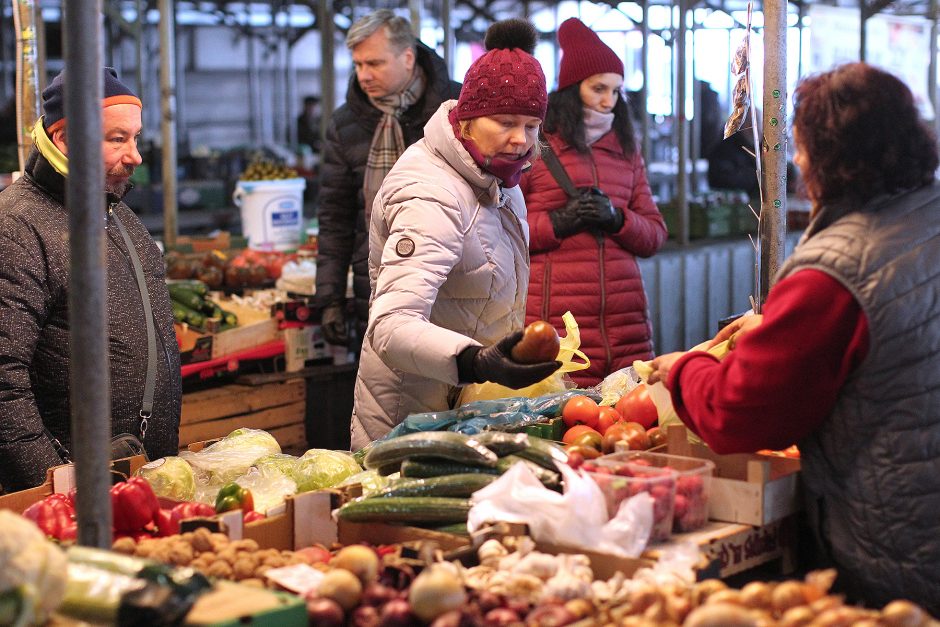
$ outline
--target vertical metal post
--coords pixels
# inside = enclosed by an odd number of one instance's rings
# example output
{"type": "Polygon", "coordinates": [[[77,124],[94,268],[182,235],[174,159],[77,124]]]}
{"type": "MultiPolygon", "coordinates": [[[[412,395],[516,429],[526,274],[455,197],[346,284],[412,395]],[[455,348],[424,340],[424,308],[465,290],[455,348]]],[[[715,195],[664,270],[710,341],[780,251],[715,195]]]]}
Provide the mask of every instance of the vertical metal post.
{"type": "Polygon", "coordinates": [[[37,10],[33,0],[15,0],[13,8],[13,21],[16,40],[16,72],[15,89],[16,133],[18,148],[18,160],[20,173],[24,170],[26,160],[32,145],[30,131],[40,115],[40,104],[38,71],[37,30],[43,26],[41,20],[37,22],[37,10]]]}
{"type": "Polygon", "coordinates": [[[869,10],[866,0],[859,0],[860,19],[859,60],[863,62],[866,60],[867,36],[867,20],[869,16],[869,10]]]}
{"type": "Polygon", "coordinates": [[[161,165],[164,227],[164,241],[167,247],[175,246],[178,234],[178,186],[177,173],[176,76],[175,9],[174,0],[158,0],[160,16],[160,68],[162,161],[161,165]]]}
{"type": "Polygon", "coordinates": [[[444,59],[447,69],[448,76],[452,76],[454,71],[454,36],[451,18],[452,0],[442,0],[441,16],[443,31],[443,39],[444,59]]]}
{"type": "MultiPolygon", "coordinates": [[[[327,60],[333,59],[335,54],[335,27],[333,19],[333,11],[332,0],[318,0],[317,11],[317,22],[320,30],[322,59],[327,60]]],[[[324,141],[330,118],[336,107],[335,86],[335,71],[333,63],[322,63],[321,68],[321,135],[324,141]]]]}
{"type": "Polygon", "coordinates": [[[930,32],[929,62],[928,71],[928,91],[934,114],[933,122],[935,131],[940,131],[940,114],[938,114],[938,107],[940,107],[940,99],[937,92],[937,56],[938,52],[937,48],[938,26],[938,0],[930,0],[929,8],[930,32]]]}
{"type": "Polygon", "coordinates": [[[803,60],[804,38],[804,24],[805,4],[801,2],[797,4],[798,18],[797,24],[799,36],[798,66],[797,67],[797,77],[801,77],[803,74],[803,60]]]}
{"type": "Polygon", "coordinates": [[[417,39],[420,39],[421,32],[422,10],[420,0],[408,0],[408,4],[412,29],[417,39]]]}
{"type": "Polygon", "coordinates": [[[250,32],[244,36],[247,38],[246,44],[247,66],[248,90],[250,133],[251,143],[256,146],[260,144],[261,140],[260,99],[260,82],[257,70],[257,66],[255,44],[255,37],[250,32]]]}
{"type": "Polygon", "coordinates": [[[674,105],[675,136],[678,150],[677,171],[677,204],[679,229],[678,238],[679,244],[686,245],[690,242],[690,225],[688,201],[688,163],[689,159],[688,134],[688,126],[685,109],[686,91],[686,40],[687,28],[686,23],[687,11],[686,0],[677,0],[679,21],[674,49],[676,56],[676,87],[674,105]]]}
{"type": "Polygon", "coordinates": [[[760,246],[759,305],[763,304],[785,256],[787,201],[786,194],[787,178],[786,173],[787,151],[786,111],[787,91],[787,0],[767,0],[764,4],[764,15],[763,128],[762,157],[763,173],[760,228],[760,246]]]}
{"type": "Polygon", "coordinates": [[[642,139],[642,152],[644,160],[648,165],[652,159],[650,129],[648,109],[648,76],[649,66],[648,53],[650,32],[648,20],[648,0],[641,0],[641,32],[642,36],[641,53],[641,72],[643,81],[639,96],[641,105],[640,128],[642,139]]]}
{"type": "Polygon", "coordinates": [[[694,22],[694,10],[690,7],[689,14],[693,16],[693,24],[690,30],[691,38],[691,77],[693,108],[693,116],[690,127],[689,153],[690,169],[690,188],[693,195],[700,189],[700,179],[697,167],[697,161],[701,156],[701,139],[702,103],[701,98],[702,92],[696,73],[695,50],[696,26],[694,22]]]}
{"type": "Polygon", "coordinates": [[[69,221],[70,260],[69,317],[71,355],[69,378],[70,388],[72,448],[78,492],[77,506],[78,540],[80,544],[105,548],[111,546],[111,505],[109,496],[110,478],[108,458],[110,434],[110,379],[107,342],[108,314],[106,279],[106,210],[103,183],[104,179],[101,107],[103,88],[101,41],[102,18],[100,0],[71,0],[64,8],[65,105],[69,166],[66,190],[69,221]]]}
{"type": "Polygon", "coordinates": [[[145,32],[146,20],[146,12],[144,0],[135,0],[136,21],[134,25],[135,41],[136,69],[136,87],[137,93],[145,103],[146,102],[144,90],[144,45],[143,40],[145,32]]]}

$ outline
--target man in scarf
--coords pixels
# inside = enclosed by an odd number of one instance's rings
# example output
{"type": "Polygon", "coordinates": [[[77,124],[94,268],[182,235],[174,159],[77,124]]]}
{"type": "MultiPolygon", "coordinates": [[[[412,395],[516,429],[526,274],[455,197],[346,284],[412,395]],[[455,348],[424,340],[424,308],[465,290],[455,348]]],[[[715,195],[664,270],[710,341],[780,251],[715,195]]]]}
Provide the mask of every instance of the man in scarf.
{"type": "Polygon", "coordinates": [[[317,213],[319,229],[316,293],[323,310],[321,324],[324,337],[331,344],[350,346],[357,353],[367,323],[370,286],[368,274],[369,218],[373,199],[385,176],[407,147],[423,137],[425,125],[443,101],[459,98],[461,85],[449,79],[445,63],[435,52],[416,39],[409,21],[385,8],[361,18],[350,27],[346,39],[347,48],[351,51],[355,74],[350,79],[346,100],[332,115],[327,132],[317,213]],[[353,271],[354,325],[347,324],[347,280],[350,265],[353,271]],[[350,325],[355,328],[354,342],[350,343],[350,325]]]}

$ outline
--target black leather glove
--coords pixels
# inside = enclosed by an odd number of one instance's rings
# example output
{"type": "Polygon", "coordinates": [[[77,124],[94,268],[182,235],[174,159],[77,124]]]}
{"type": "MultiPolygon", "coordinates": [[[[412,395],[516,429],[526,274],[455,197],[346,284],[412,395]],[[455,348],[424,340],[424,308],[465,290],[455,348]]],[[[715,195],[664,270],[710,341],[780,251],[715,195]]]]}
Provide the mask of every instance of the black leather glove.
{"type": "Polygon", "coordinates": [[[623,227],[624,217],[622,211],[611,204],[609,197],[595,186],[587,190],[583,190],[581,195],[578,199],[577,209],[578,215],[589,227],[609,233],[615,233],[623,227]]]}
{"type": "Polygon", "coordinates": [[[327,343],[335,345],[347,345],[349,339],[344,308],[342,304],[336,303],[326,306],[323,311],[321,318],[321,328],[323,336],[327,343]]]}
{"type": "Polygon", "coordinates": [[[589,229],[589,224],[585,222],[581,215],[580,206],[582,198],[578,197],[569,200],[565,206],[549,213],[549,217],[556,237],[561,239],[589,229]]]}
{"type": "Polygon", "coordinates": [[[523,338],[523,331],[517,331],[506,336],[494,345],[486,347],[474,346],[467,347],[457,357],[458,373],[461,383],[479,383],[491,381],[513,389],[520,389],[538,382],[555,372],[562,365],[557,360],[533,364],[521,364],[511,359],[511,349],[523,338]]]}

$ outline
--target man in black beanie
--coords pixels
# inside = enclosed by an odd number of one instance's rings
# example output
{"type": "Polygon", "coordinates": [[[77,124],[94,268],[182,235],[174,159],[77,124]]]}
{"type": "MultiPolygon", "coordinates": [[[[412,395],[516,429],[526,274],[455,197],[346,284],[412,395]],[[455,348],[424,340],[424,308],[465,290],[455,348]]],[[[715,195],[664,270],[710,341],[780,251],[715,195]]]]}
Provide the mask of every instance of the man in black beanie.
{"type": "MultiPolygon", "coordinates": [[[[64,76],[60,73],[42,93],[44,114],[33,128],[34,143],[22,177],[0,193],[0,340],[0,487],[9,492],[41,484],[48,468],[69,460],[70,437],[68,292],[70,288],[69,221],[65,194],[68,171],[68,125],[64,115],[64,76]]],[[[142,160],[136,145],[141,129],[141,102],[111,68],[105,68],[102,108],[103,152],[105,179],[102,183],[102,223],[107,233],[106,246],[112,434],[130,434],[141,439],[150,458],[176,454],[181,400],[180,364],[161,252],[141,222],[122,200],[131,185],[130,178],[142,160]]]]}

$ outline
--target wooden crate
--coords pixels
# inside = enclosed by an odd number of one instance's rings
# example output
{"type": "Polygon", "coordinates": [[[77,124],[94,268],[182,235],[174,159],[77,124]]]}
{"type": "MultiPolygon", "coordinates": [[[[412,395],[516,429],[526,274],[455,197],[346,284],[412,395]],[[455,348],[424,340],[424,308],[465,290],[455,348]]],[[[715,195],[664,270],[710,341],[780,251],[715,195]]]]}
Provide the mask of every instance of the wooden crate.
{"type": "Polygon", "coordinates": [[[714,520],[757,526],[763,526],[782,519],[802,509],[802,499],[799,480],[800,459],[751,454],[718,455],[702,444],[693,444],[688,441],[686,429],[680,425],[670,425],[667,431],[667,453],[712,460],[716,464],[709,500],[709,517],[714,520]]]}
{"type": "Polygon", "coordinates": [[[233,384],[183,395],[179,445],[182,449],[191,443],[223,437],[232,431],[242,427],[262,429],[271,433],[283,448],[306,447],[306,438],[304,421],[306,410],[305,381],[299,378],[285,381],[254,385],[233,384]]]}

